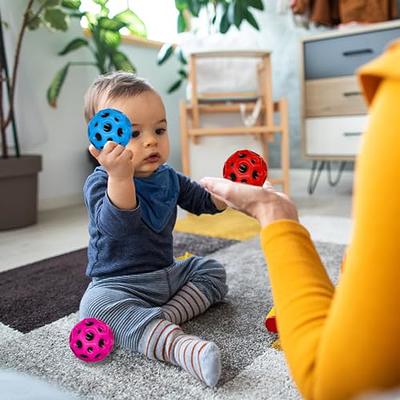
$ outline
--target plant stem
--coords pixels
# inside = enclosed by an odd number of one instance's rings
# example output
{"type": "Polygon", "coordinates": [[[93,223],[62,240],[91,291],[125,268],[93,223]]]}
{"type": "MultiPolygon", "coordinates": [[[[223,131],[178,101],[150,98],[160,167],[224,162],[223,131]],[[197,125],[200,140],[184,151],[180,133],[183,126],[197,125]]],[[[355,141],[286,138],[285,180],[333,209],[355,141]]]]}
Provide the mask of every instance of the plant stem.
{"type": "Polygon", "coordinates": [[[9,103],[9,110],[7,119],[5,121],[5,129],[10,122],[12,118],[14,106],[14,98],[16,82],[17,73],[21,51],[22,41],[25,33],[29,18],[29,13],[31,10],[34,0],[30,0],[25,10],[22,25],[18,37],[16,50],[14,59],[14,63],[12,76],[10,98],[9,103]]]}
{"type": "Polygon", "coordinates": [[[3,82],[5,78],[3,78],[3,69],[1,69],[0,76],[0,122],[2,149],[2,154],[3,158],[8,158],[8,152],[6,140],[6,131],[4,125],[4,115],[3,110],[4,112],[3,105],[3,82]]]}

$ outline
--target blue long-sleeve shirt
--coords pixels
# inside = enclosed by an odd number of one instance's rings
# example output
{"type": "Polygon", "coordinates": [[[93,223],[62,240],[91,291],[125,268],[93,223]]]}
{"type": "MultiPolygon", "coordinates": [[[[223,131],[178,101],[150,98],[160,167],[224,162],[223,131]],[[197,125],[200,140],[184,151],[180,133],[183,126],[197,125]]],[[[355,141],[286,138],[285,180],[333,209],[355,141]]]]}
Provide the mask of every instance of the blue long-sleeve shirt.
{"type": "MultiPolygon", "coordinates": [[[[135,185],[137,196],[138,206],[132,210],[122,210],[113,205],[107,194],[108,175],[104,167],[97,167],[87,179],[84,186],[84,197],[88,212],[89,220],[89,228],[88,263],[86,273],[89,277],[100,277],[135,274],[154,271],[167,267],[173,263],[173,237],[172,232],[176,221],[177,211],[177,205],[188,211],[197,215],[204,213],[214,214],[219,212],[212,201],[210,195],[198,184],[164,164],[162,168],[167,169],[169,174],[162,174],[169,180],[173,179],[178,182],[177,188],[178,194],[173,196],[172,213],[159,233],[151,228],[144,217],[144,207],[149,207],[144,201],[140,201],[140,185],[135,185]]],[[[136,183],[139,178],[134,178],[136,183]]],[[[151,200],[151,195],[146,197],[151,200]]],[[[164,185],[170,185],[169,181],[164,185]]]]}

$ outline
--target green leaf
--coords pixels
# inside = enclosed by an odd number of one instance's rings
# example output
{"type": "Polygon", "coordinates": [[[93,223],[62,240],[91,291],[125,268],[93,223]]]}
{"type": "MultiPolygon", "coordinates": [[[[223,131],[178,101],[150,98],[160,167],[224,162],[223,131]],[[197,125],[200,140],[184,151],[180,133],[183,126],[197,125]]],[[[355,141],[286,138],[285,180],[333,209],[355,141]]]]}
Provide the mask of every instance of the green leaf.
{"type": "Polygon", "coordinates": [[[244,16],[245,18],[255,29],[260,30],[259,26],[253,15],[252,16],[251,12],[246,9],[245,12],[244,16]]]}
{"type": "Polygon", "coordinates": [[[100,5],[101,6],[105,6],[107,4],[108,0],[93,0],[93,2],[100,5]]]}
{"type": "Polygon", "coordinates": [[[126,8],[126,10],[114,16],[112,20],[118,21],[124,23],[131,33],[137,36],[142,37],[147,37],[147,31],[144,22],[132,11],[126,8]]]}
{"type": "Polygon", "coordinates": [[[56,108],[57,104],[57,100],[66,77],[70,64],[71,63],[67,63],[63,68],[56,73],[47,91],[47,98],[48,102],[52,107],[56,108]]]}
{"type": "Polygon", "coordinates": [[[179,69],[178,74],[179,72],[179,74],[183,79],[187,79],[188,75],[186,71],[183,69],[179,69]]]}
{"type": "Polygon", "coordinates": [[[234,0],[229,6],[228,11],[228,17],[230,22],[234,24],[238,29],[244,17],[240,3],[238,0],[234,0]]]}
{"type": "Polygon", "coordinates": [[[219,31],[224,34],[225,33],[228,31],[231,25],[231,24],[228,17],[228,8],[226,8],[221,18],[219,26],[219,31]]]}
{"type": "Polygon", "coordinates": [[[171,44],[165,43],[161,48],[158,53],[157,58],[157,63],[158,65],[162,65],[164,63],[169,59],[173,52],[174,48],[173,44],[171,44]]]}
{"type": "Polygon", "coordinates": [[[125,27],[127,25],[123,22],[115,19],[111,19],[107,17],[100,17],[98,21],[98,24],[100,28],[104,29],[118,32],[121,28],[125,27]]]}
{"type": "Polygon", "coordinates": [[[193,16],[198,17],[201,7],[200,3],[196,0],[187,0],[188,8],[190,12],[193,16]]]}
{"type": "Polygon", "coordinates": [[[69,19],[67,14],[62,10],[58,8],[49,8],[51,9],[46,9],[44,16],[45,21],[49,24],[50,27],[56,30],[62,31],[66,31],[68,29],[69,23],[69,19]]]}
{"type": "Polygon", "coordinates": [[[116,49],[120,44],[121,42],[121,36],[119,32],[115,32],[108,30],[101,30],[103,29],[99,30],[99,38],[100,42],[104,44],[107,47],[116,49]]]}
{"type": "Polygon", "coordinates": [[[188,5],[186,0],[175,0],[175,6],[178,11],[184,11],[187,7],[188,5]]]}
{"type": "Polygon", "coordinates": [[[177,54],[178,61],[182,64],[186,65],[187,63],[187,59],[181,47],[176,47],[175,52],[176,56],[177,54]]]}
{"type": "Polygon", "coordinates": [[[184,80],[180,79],[178,80],[171,85],[167,91],[168,94],[169,92],[169,94],[177,90],[181,85],[183,81],[184,80]]]}
{"type": "Polygon", "coordinates": [[[111,54],[111,58],[112,62],[116,69],[117,70],[121,70],[134,73],[136,72],[136,68],[125,54],[119,51],[116,51],[111,54]]]}
{"type": "Polygon", "coordinates": [[[79,9],[81,5],[81,0],[62,0],[62,4],[61,2],[62,7],[63,7],[74,10],[79,10],[79,9]]]}
{"type": "Polygon", "coordinates": [[[30,10],[27,25],[28,29],[30,30],[34,30],[38,29],[42,22],[40,16],[34,16],[34,14],[30,10]]]}
{"type": "Polygon", "coordinates": [[[186,28],[186,21],[184,16],[182,12],[179,12],[178,17],[177,23],[177,27],[178,33],[180,33],[185,32],[186,28]]]}
{"type": "Polygon", "coordinates": [[[249,6],[255,8],[259,10],[264,10],[263,0],[247,0],[248,7],[249,6]]]}
{"type": "Polygon", "coordinates": [[[66,47],[58,53],[59,56],[64,55],[81,47],[86,46],[89,44],[87,40],[82,38],[78,38],[74,39],[66,45],[66,47]]]}

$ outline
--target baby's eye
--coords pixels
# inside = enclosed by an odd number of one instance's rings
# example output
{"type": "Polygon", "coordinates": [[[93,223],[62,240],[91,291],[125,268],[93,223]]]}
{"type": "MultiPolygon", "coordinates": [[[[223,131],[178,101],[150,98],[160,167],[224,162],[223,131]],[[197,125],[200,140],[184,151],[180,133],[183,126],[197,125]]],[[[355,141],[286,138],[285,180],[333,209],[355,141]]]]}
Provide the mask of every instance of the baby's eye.
{"type": "Polygon", "coordinates": [[[161,135],[165,133],[166,131],[166,129],[164,128],[159,128],[155,130],[155,131],[157,135],[161,135]]]}
{"type": "Polygon", "coordinates": [[[139,136],[140,135],[140,131],[136,130],[132,131],[132,137],[135,138],[139,136]]]}

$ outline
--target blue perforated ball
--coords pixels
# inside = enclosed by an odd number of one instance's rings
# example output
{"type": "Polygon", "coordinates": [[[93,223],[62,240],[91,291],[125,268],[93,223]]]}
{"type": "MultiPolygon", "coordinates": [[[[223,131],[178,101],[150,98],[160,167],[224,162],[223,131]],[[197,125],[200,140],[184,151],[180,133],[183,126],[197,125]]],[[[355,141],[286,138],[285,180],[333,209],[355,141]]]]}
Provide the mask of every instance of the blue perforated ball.
{"type": "Polygon", "coordinates": [[[115,109],[107,108],[109,109],[103,109],[96,113],[90,121],[88,125],[88,134],[89,140],[97,149],[102,150],[107,141],[113,141],[124,146],[128,144],[131,138],[132,132],[132,126],[131,122],[127,116],[121,112],[115,109]]]}

